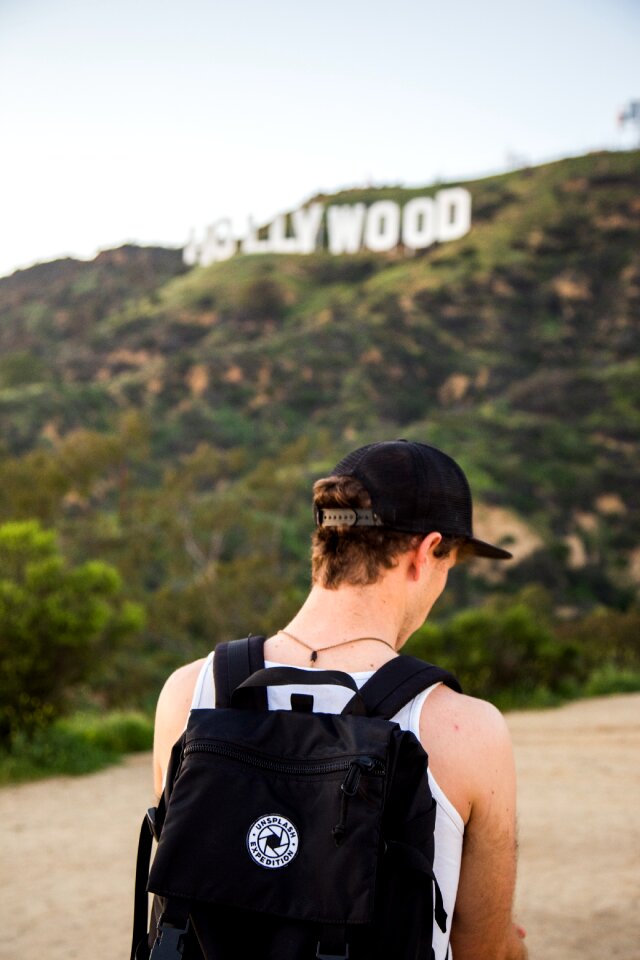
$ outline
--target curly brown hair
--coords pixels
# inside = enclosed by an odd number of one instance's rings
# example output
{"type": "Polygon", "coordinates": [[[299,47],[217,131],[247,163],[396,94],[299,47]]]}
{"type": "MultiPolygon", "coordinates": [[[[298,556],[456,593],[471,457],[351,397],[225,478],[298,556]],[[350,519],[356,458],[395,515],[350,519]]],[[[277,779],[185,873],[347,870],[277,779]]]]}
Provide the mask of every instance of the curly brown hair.
{"type": "MultiPolygon", "coordinates": [[[[425,535],[401,532],[380,527],[357,527],[345,525],[336,527],[317,527],[313,535],[311,552],[312,582],[329,589],[335,589],[341,585],[364,586],[377,582],[383,572],[396,566],[400,555],[418,546],[425,535]]],[[[313,488],[313,504],[316,509],[343,507],[368,509],[372,506],[369,494],[359,480],[351,476],[333,476],[316,481],[313,488]]],[[[456,547],[463,547],[464,541],[460,538],[444,537],[433,553],[438,557],[446,556],[456,547]]]]}

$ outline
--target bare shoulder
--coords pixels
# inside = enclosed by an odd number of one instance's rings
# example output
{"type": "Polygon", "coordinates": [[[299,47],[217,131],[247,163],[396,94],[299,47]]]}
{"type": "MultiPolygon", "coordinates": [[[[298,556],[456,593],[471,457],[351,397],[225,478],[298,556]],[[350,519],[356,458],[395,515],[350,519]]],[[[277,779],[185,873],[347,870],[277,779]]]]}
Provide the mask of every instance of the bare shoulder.
{"type": "Polygon", "coordinates": [[[198,676],[206,658],[202,658],[182,666],[175,670],[167,679],[163,687],[159,697],[159,703],[166,703],[170,704],[187,696],[191,700],[198,676]]]}
{"type": "Polygon", "coordinates": [[[493,749],[511,741],[505,719],[499,710],[488,701],[457,693],[442,684],[431,692],[424,704],[421,717],[421,734],[428,740],[435,735],[444,737],[448,742],[455,741],[460,749],[466,747],[471,751],[493,749]]]}
{"type": "Polygon", "coordinates": [[[421,719],[422,728],[426,734],[432,729],[462,741],[473,750],[487,748],[492,749],[510,740],[509,732],[504,716],[494,705],[485,700],[457,693],[446,686],[442,685],[434,689],[424,704],[421,719]]]}
{"type": "Polygon", "coordinates": [[[198,676],[205,662],[204,658],[180,667],[169,676],[163,687],[159,696],[156,710],[154,734],[154,787],[157,796],[161,793],[164,776],[172,746],[183,732],[189,713],[198,676]]]}
{"type": "Polygon", "coordinates": [[[472,811],[495,785],[496,780],[511,776],[512,762],[511,740],[505,719],[498,709],[487,701],[457,693],[442,685],[432,691],[424,704],[420,720],[420,738],[430,758],[430,766],[434,776],[467,824],[472,811]]]}

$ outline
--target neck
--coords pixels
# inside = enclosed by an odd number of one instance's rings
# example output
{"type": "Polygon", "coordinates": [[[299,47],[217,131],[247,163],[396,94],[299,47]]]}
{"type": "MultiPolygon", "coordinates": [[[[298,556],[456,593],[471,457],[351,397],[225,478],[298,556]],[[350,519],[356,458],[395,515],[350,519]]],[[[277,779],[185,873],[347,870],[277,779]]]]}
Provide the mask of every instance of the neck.
{"type": "Polygon", "coordinates": [[[306,643],[321,646],[360,637],[376,637],[385,641],[397,651],[409,635],[403,629],[404,611],[398,600],[398,591],[393,589],[393,585],[386,579],[369,587],[343,586],[333,591],[314,584],[304,604],[290,622],[288,629],[295,635],[303,637],[306,643]]]}

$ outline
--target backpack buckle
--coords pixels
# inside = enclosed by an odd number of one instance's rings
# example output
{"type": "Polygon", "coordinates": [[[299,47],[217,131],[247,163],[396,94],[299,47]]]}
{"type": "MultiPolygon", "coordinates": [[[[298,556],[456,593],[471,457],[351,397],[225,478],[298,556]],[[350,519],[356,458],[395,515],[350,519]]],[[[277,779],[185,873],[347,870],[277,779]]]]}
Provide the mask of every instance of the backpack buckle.
{"type": "Polygon", "coordinates": [[[184,950],[186,937],[190,928],[190,921],[188,918],[184,927],[170,925],[162,921],[158,928],[157,938],[151,951],[150,960],[178,960],[182,957],[184,950]]]}
{"type": "Polygon", "coordinates": [[[151,833],[156,842],[159,840],[159,834],[157,822],[157,808],[151,807],[147,810],[146,817],[146,822],[151,833]]]}
{"type": "Polygon", "coordinates": [[[349,956],[349,948],[346,937],[346,928],[342,925],[333,926],[331,925],[325,925],[321,930],[316,952],[316,960],[348,960],[349,956]]]}

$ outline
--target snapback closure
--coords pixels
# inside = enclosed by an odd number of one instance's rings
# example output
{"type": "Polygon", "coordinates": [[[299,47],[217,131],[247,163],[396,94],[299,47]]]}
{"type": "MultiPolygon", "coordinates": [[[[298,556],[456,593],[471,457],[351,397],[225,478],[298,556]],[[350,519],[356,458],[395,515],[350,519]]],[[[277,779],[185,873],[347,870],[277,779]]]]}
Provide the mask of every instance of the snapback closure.
{"type": "Polygon", "coordinates": [[[370,509],[357,509],[345,507],[339,508],[315,508],[316,525],[327,527],[350,526],[382,526],[382,521],[374,511],[370,509]]]}

